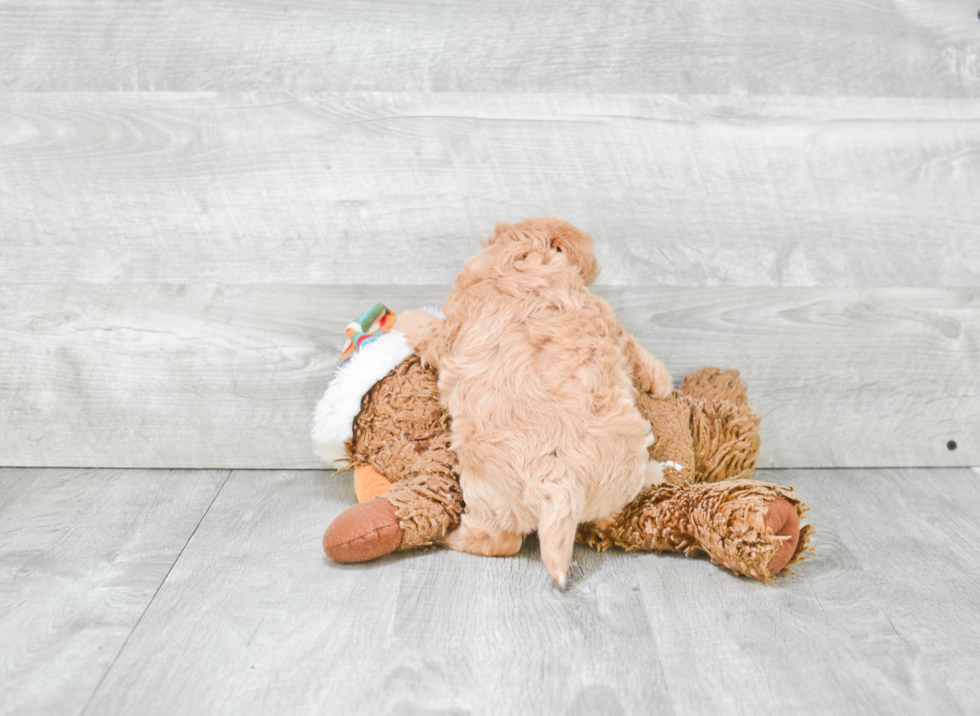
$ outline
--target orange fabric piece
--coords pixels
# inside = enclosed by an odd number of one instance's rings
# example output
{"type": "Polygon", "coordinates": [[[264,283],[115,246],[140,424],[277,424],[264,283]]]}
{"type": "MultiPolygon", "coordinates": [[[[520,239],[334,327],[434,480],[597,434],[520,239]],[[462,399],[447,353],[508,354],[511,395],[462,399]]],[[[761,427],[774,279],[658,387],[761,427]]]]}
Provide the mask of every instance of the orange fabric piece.
{"type": "Polygon", "coordinates": [[[391,483],[373,467],[369,465],[359,466],[354,468],[354,486],[358,502],[364,502],[385,494],[391,489],[391,483]]]}

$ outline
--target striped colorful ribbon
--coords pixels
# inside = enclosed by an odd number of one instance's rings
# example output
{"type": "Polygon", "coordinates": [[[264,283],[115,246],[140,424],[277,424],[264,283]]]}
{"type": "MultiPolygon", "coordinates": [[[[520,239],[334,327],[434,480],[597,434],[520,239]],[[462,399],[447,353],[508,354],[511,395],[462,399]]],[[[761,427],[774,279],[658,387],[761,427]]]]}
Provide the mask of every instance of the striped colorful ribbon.
{"type": "Polygon", "coordinates": [[[337,374],[363,346],[390,332],[395,323],[396,313],[390,310],[381,303],[376,303],[356,320],[348,325],[346,329],[347,340],[336,367],[329,379],[332,381],[337,374]]]}

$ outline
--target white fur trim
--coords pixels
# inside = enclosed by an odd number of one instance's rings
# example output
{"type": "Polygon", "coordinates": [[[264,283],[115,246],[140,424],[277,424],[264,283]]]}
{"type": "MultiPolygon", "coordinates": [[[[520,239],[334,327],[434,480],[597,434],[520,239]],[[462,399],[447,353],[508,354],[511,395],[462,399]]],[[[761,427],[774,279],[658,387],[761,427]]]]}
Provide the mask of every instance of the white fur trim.
{"type": "Polygon", "coordinates": [[[353,422],[360,410],[362,398],[373,386],[412,353],[404,333],[394,329],[388,333],[363,346],[337,374],[316,406],[311,431],[314,453],[327,462],[335,462],[345,459],[344,443],[352,437],[353,422]]]}

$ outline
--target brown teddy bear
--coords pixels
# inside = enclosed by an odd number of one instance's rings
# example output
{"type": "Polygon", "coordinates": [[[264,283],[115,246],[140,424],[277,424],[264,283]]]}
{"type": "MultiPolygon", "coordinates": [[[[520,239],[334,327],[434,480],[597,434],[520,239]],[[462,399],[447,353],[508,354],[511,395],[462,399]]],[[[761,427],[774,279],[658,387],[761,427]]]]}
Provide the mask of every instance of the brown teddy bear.
{"type": "MultiPolygon", "coordinates": [[[[464,506],[450,443],[450,418],[440,405],[436,373],[409,350],[403,334],[394,329],[394,315],[379,303],[348,327],[348,346],[314,417],[313,435],[316,452],[329,461],[346,461],[354,471],[358,503],[338,516],[323,535],[323,547],[328,556],[340,562],[363,562],[392,552],[434,545],[458,525],[464,506]]],[[[637,404],[657,438],[649,455],[663,464],[667,483],[641,492],[609,526],[586,524],[579,528],[578,541],[604,550],[613,545],[632,551],[672,551],[690,555],[703,551],[715,562],[737,573],[768,582],[780,571],[806,557],[813,527],[799,525],[806,509],[791,488],[751,480],[759,452],[758,417],[753,414],[746,399],[746,387],[737,372],[707,368],[687,376],[678,390],[663,400],[638,391],[637,404]]]]}

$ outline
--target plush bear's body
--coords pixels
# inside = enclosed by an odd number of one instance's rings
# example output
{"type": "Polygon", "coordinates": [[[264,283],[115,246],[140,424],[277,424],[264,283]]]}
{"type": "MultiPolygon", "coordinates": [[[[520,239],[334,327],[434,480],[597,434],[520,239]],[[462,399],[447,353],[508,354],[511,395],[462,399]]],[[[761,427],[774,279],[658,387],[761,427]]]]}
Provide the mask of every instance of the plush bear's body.
{"type": "MultiPolygon", "coordinates": [[[[578,530],[578,541],[602,549],[615,546],[629,550],[674,551],[688,555],[703,551],[714,561],[737,573],[768,581],[783,568],[804,558],[813,528],[799,525],[806,508],[791,489],[751,480],[759,450],[758,420],[747,403],[745,385],[736,372],[706,368],[686,377],[680,389],[663,400],[638,392],[637,407],[652,426],[656,439],[649,456],[663,464],[667,484],[645,490],[609,525],[584,524],[578,530]]],[[[342,513],[324,534],[324,550],[337,561],[364,561],[392,552],[437,544],[458,525],[464,507],[450,443],[450,419],[440,406],[436,372],[413,355],[409,355],[368,391],[353,422],[353,435],[345,444],[346,457],[354,472],[359,504],[342,513]]]]}

